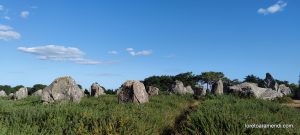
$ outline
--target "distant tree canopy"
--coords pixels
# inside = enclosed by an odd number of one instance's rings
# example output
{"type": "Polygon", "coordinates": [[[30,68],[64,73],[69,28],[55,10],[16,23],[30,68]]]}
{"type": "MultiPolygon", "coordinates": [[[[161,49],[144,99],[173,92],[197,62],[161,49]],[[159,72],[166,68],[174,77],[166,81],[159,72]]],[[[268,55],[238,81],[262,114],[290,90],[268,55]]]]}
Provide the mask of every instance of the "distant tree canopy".
{"type": "Polygon", "coordinates": [[[246,82],[255,83],[259,85],[257,86],[263,87],[264,85],[264,80],[254,75],[247,75],[244,80],[244,82],[246,82]]]}
{"type": "MultiPolygon", "coordinates": [[[[169,76],[165,75],[161,76],[152,76],[147,78],[142,82],[144,83],[146,87],[153,86],[157,87],[162,91],[168,91],[172,86],[175,80],[178,80],[183,82],[185,86],[190,86],[193,88],[199,83],[209,83],[206,85],[211,85],[219,80],[224,78],[224,74],[221,72],[204,72],[200,75],[196,75],[191,72],[185,72],[187,73],[183,73],[173,76],[169,76]]],[[[227,78],[228,80],[228,82],[233,82],[232,81],[227,78]]]]}
{"type": "Polygon", "coordinates": [[[34,84],[32,88],[29,88],[28,94],[30,95],[39,90],[43,90],[46,86],[47,88],[47,85],[39,84],[35,84],[35,86],[34,84]]]}
{"type": "MultiPolygon", "coordinates": [[[[198,78],[202,84],[206,84],[207,85],[207,89],[209,89],[209,87],[211,88],[213,84],[217,82],[217,81],[221,79],[222,80],[223,80],[225,76],[224,75],[222,72],[215,72],[209,71],[211,72],[202,72],[202,73],[198,78]]],[[[228,77],[227,79],[229,80],[228,77]]]]}
{"type": "Polygon", "coordinates": [[[112,89],[107,89],[106,88],[105,93],[111,95],[115,95],[116,93],[116,91],[112,89]]]}
{"type": "Polygon", "coordinates": [[[0,85],[0,90],[4,90],[6,93],[7,94],[13,93],[17,91],[21,88],[25,86],[21,85],[20,85],[13,87],[12,87],[9,85],[0,85]]]}
{"type": "Polygon", "coordinates": [[[168,76],[165,75],[161,76],[152,76],[145,79],[144,79],[143,83],[145,84],[146,88],[150,86],[153,86],[158,88],[162,91],[168,91],[171,87],[173,83],[175,78],[173,77],[175,76],[168,76]]]}

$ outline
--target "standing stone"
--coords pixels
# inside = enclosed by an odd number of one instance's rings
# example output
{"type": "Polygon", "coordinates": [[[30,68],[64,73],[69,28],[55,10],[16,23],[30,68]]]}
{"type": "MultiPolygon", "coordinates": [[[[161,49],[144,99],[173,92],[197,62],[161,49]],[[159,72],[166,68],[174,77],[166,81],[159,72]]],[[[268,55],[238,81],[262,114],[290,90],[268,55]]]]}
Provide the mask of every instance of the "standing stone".
{"type": "Polygon", "coordinates": [[[159,95],[159,88],[153,86],[149,86],[147,93],[150,95],[148,96],[154,96],[159,95]]]}
{"type": "Polygon", "coordinates": [[[7,95],[5,91],[1,90],[0,93],[0,97],[6,97],[7,95]]]}
{"type": "Polygon", "coordinates": [[[279,85],[279,86],[277,91],[283,94],[283,95],[287,95],[292,94],[292,92],[290,88],[283,84],[279,85]]]}
{"type": "Polygon", "coordinates": [[[196,86],[194,93],[195,96],[200,97],[206,96],[206,88],[205,90],[203,86],[196,86]]]}
{"type": "Polygon", "coordinates": [[[91,96],[96,97],[103,95],[105,95],[105,92],[102,86],[101,86],[97,83],[93,83],[91,86],[91,96]]]}
{"type": "Polygon", "coordinates": [[[217,94],[218,95],[223,94],[224,89],[222,80],[220,80],[214,84],[212,88],[212,92],[213,94],[217,94]]]}
{"type": "Polygon", "coordinates": [[[172,87],[171,91],[177,94],[185,94],[185,90],[186,92],[183,82],[176,80],[172,86],[172,87]]]}
{"type": "Polygon", "coordinates": [[[17,91],[14,93],[13,98],[13,99],[18,100],[26,98],[28,96],[28,92],[27,88],[23,88],[25,87],[21,88],[17,91]]]}
{"type": "Polygon", "coordinates": [[[32,94],[33,96],[37,96],[41,97],[42,95],[42,91],[44,90],[39,90],[37,91],[32,94]]]}
{"type": "Polygon", "coordinates": [[[50,85],[45,88],[44,89],[42,93],[42,101],[45,103],[52,103],[58,101],[65,101],[80,102],[81,98],[84,97],[84,93],[78,86],[75,81],[75,80],[70,77],[60,77],[53,81],[50,85]]]}
{"type": "Polygon", "coordinates": [[[277,90],[278,88],[278,84],[271,74],[270,73],[266,73],[266,76],[264,80],[264,87],[267,88],[271,88],[273,90],[277,90]]]}
{"type": "Polygon", "coordinates": [[[14,97],[14,93],[11,93],[7,96],[11,99],[14,97]]]}
{"type": "Polygon", "coordinates": [[[185,86],[186,93],[189,94],[194,94],[194,91],[191,86],[187,86],[186,88],[185,86]]]}
{"type": "Polygon", "coordinates": [[[127,103],[129,102],[141,104],[149,102],[148,94],[145,88],[144,84],[139,81],[135,81],[131,80],[132,81],[126,81],[120,88],[117,93],[118,93],[118,99],[119,103],[127,103]]]}

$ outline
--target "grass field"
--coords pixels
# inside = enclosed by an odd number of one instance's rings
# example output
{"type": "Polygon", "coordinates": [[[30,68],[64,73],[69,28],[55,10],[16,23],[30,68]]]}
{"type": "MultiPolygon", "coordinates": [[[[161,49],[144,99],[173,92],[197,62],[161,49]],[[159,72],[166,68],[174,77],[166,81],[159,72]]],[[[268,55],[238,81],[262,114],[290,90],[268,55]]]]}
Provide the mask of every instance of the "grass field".
{"type": "Polygon", "coordinates": [[[232,96],[209,96],[203,100],[195,100],[192,95],[181,96],[173,95],[162,95],[150,98],[150,102],[144,105],[130,104],[118,104],[116,96],[112,95],[106,95],[98,98],[83,98],[80,104],[72,103],[45,105],[41,103],[39,97],[29,97],[23,100],[15,101],[4,98],[0,99],[0,134],[18,135],[35,134],[41,134],[45,135],[49,134],[66,134],[71,135],[76,134],[80,135],[91,134],[120,134],[124,135],[133,134],[141,135],[148,134],[294,134],[300,134],[300,113],[291,108],[284,107],[278,103],[253,99],[242,99],[232,96]],[[276,124],[293,124],[295,128],[289,129],[245,129],[244,124],[267,124],[265,123],[276,124]]]}

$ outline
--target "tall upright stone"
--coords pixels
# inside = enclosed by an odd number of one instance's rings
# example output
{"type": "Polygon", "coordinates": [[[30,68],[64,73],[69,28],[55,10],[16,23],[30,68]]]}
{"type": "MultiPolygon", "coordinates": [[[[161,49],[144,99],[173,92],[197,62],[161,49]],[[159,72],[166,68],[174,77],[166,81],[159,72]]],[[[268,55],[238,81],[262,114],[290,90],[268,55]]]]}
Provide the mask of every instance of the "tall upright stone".
{"type": "Polygon", "coordinates": [[[23,87],[24,88],[20,88],[19,90],[15,92],[12,98],[16,100],[18,100],[26,98],[28,96],[28,92],[27,88],[23,87]]]}
{"type": "Polygon", "coordinates": [[[212,89],[212,93],[215,94],[219,95],[223,94],[224,89],[223,85],[223,81],[221,80],[217,81],[219,82],[214,83],[212,89]]]}
{"type": "Polygon", "coordinates": [[[271,88],[272,90],[276,90],[277,92],[278,88],[278,84],[271,74],[270,73],[266,73],[266,76],[264,80],[264,87],[267,88],[271,88]]]}
{"type": "Polygon", "coordinates": [[[0,97],[7,97],[7,95],[5,91],[1,90],[0,93],[0,97]]]}
{"type": "Polygon", "coordinates": [[[93,83],[91,86],[91,96],[96,97],[103,95],[105,95],[105,92],[102,86],[101,86],[97,83],[93,83]]]}
{"type": "Polygon", "coordinates": [[[132,80],[130,81],[126,81],[119,89],[117,93],[118,93],[118,99],[119,103],[127,103],[131,102],[132,103],[136,103],[141,104],[149,102],[149,99],[148,94],[145,88],[144,84],[139,81],[136,81],[132,80]]]}

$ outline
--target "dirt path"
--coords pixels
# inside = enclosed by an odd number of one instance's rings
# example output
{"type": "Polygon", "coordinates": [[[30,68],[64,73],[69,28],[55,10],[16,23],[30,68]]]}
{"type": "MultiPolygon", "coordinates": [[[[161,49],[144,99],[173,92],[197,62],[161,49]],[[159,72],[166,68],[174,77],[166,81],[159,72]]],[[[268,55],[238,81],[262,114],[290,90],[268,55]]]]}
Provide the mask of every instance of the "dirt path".
{"type": "Polygon", "coordinates": [[[196,110],[197,108],[201,103],[201,101],[197,100],[192,100],[194,101],[189,102],[183,112],[181,112],[181,114],[175,118],[175,123],[171,127],[167,127],[161,134],[162,135],[179,135],[181,134],[177,131],[180,131],[180,127],[187,118],[188,115],[192,112],[196,110]]]}
{"type": "Polygon", "coordinates": [[[284,104],[290,107],[296,108],[296,109],[300,111],[300,100],[293,100],[293,102],[292,103],[284,104]]]}

